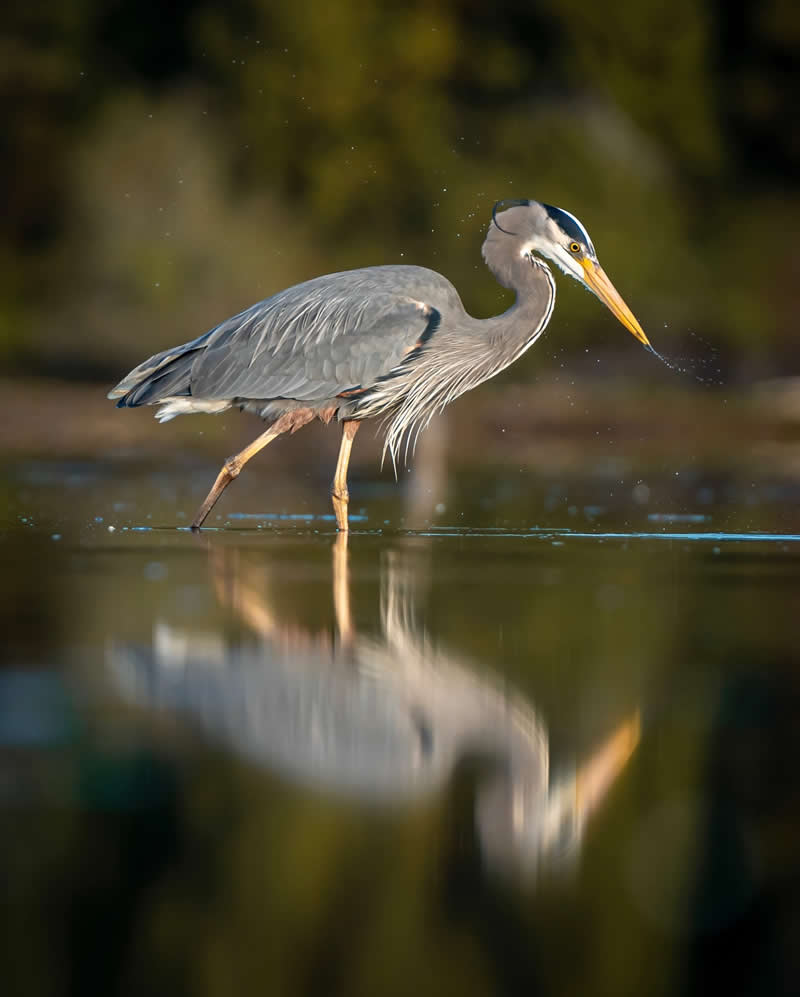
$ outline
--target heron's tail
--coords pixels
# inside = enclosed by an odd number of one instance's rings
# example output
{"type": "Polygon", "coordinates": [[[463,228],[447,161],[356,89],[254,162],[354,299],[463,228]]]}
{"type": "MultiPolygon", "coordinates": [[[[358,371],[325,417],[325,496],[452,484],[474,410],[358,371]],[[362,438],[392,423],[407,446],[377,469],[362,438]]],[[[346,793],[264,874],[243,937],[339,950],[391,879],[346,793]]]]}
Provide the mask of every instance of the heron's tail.
{"type": "Polygon", "coordinates": [[[199,351],[205,348],[206,335],[189,343],[158,353],[135,368],[113,389],[108,394],[108,399],[117,400],[117,407],[131,407],[156,404],[168,400],[191,397],[191,369],[199,351]]]}

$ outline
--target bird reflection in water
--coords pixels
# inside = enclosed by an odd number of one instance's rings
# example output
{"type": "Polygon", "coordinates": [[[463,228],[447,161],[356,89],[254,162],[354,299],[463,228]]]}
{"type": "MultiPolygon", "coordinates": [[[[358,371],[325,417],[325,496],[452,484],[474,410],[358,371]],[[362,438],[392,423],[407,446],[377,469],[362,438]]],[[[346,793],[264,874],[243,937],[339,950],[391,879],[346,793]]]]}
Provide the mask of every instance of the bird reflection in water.
{"type": "Polygon", "coordinates": [[[585,825],[635,750],[641,730],[638,711],[627,717],[587,759],[555,779],[550,772],[548,731],[535,708],[500,680],[432,641],[415,620],[411,564],[398,552],[386,552],[381,566],[380,629],[378,636],[358,632],[351,613],[347,538],[342,534],[334,544],[332,593],[336,623],[335,638],[281,622],[267,596],[261,566],[246,563],[237,550],[210,550],[214,591],[222,604],[233,611],[257,640],[230,645],[221,636],[182,631],[162,621],[155,623],[152,648],[116,643],[109,649],[109,663],[122,693],[140,704],[190,715],[211,738],[292,781],[318,790],[385,807],[409,806],[444,788],[461,761],[477,758],[489,760],[475,794],[475,828],[486,861],[495,871],[522,872],[533,878],[541,865],[568,866],[578,852],[585,825]]]}

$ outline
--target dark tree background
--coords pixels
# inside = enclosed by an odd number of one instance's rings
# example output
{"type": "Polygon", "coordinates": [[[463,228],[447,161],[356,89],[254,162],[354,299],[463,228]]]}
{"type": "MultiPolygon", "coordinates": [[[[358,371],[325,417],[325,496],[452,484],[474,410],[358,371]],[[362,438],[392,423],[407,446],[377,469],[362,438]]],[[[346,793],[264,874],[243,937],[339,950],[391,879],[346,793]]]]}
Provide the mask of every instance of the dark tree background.
{"type": "MultiPolygon", "coordinates": [[[[727,372],[741,380],[793,370],[792,355],[800,263],[794,232],[800,230],[800,124],[797,109],[800,10],[788,0],[739,6],[678,0],[668,5],[622,0],[590,6],[543,0],[487,5],[468,0],[410,0],[405,4],[234,1],[230,3],[70,0],[54,4],[34,0],[5,9],[0,65],[0,176],[8,201],[0,217],[0,350],[6,370],[110,380],[149,349],[194,336],[228,314],[287,284],[319,272],[372,263],[412,261],[438,267],[462,289],[467,307],[485,315],[505,300],[479,262],[478,248],[492,202],[502,196],[532,196],[564,205],[586,221],[609,272],[654,338],[669,353],[686,348],[690,333],[702,334],[721,347],[727,372]]],[[[603,315],[573,290],[560,295],[558,344],[581,348],[590,322],[604,343],[603,315]]]]}

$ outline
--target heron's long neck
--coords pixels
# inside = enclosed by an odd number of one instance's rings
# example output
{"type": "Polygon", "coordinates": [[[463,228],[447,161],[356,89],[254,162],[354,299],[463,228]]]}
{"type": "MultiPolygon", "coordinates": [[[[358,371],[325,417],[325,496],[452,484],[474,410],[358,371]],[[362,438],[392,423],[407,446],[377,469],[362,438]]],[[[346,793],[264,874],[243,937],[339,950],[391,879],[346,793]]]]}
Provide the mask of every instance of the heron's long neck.
{"type": "Polygon", "coordinates": [[[516,293],[516,301],[507,311],[482,323],[496,362],[494,369],[495,373],[511,363],[531,346],[544,330],[550,319],[555,301],[555,281],[547,265],[537,259],[516,256],[504,259],[502,268],[494,266],[491,258],[487,256],[487,263],[499,282],[516,293]]]}
{"type": "Polygon", "coordinates": [[[415,441],[419,431],[427,425],[433,415],[459,396],[492,377],[517,359],[539,336],[549,320],[555,297],[555,284],[549,269],[537,261],[533,266],[528,259],[520,258],[509,274],[509,285],[517,294],[515,305],[501,315],[482,320],[470,318],[459,304],[459,311],[434,334],[429,345],[420,355],[421,362],[409,364],[404,372],[401,396],[396,392],[397,382],[387,382],[390,387],[375,391],[369,399],[375,413],[397,406],[387,427],[384,449],[395,463],[403,440],[415,441]]]}

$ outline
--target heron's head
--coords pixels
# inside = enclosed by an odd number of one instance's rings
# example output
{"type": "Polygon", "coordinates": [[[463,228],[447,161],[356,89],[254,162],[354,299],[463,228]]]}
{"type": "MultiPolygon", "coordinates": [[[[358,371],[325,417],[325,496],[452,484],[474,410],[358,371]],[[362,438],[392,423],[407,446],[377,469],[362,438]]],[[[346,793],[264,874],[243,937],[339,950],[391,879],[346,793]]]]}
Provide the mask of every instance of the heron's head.
{"type": "Polygon", "coordinates": [[[579,220],[563,209],[532,200],[501,200],[494,205],[492,221],[484,247],[484,257],[495,272],[493,261],[502,258],[519,257],[530,260],[537,254],[555,263],[564,273],[580,282],[599,298],[628,330],[646,346],[651,346],[640,325],[599,264],[593,244],[587,231],[579,220]]]}

